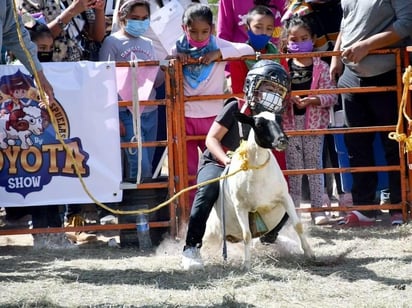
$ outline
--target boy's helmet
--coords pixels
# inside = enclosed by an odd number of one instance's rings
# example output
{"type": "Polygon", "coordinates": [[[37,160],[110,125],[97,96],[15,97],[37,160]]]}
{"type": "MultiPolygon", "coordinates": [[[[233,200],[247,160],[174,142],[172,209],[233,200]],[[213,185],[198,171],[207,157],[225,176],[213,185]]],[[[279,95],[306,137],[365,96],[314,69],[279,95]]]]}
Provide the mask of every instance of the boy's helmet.
{"type": "Polygon", "coordinates": [[[256,63],[253,66],[249,71],[246,78],[244,86],[244,91],[248,103],[251,109],[258,113],[262,111],[268,111],[276,113],[282,112],[285,106],[287,97],[290,91],[290,85],[291,83],[289,74],[286,71],[279,63],[269,60],[261,60],[256,63]],[[263,83],[270,83],[277,91],[261,92],[258,90],[263,83]]]}

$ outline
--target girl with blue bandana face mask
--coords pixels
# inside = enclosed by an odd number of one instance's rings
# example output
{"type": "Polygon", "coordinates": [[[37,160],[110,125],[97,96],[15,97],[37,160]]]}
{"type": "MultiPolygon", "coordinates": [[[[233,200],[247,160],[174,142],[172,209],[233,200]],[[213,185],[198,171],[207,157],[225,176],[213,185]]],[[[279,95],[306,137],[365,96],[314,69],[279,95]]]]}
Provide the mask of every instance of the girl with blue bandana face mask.
{"type": "MultiPolygon", "coordinates": [[[[181,35],[172,49],[170,56],[178,58],[183,63],[183,83],[185,96],[212,95],[217,95],[224,94],[225,72],[226,62],[216,60],[253,54],[253,49],[248,45],[244,43],[233,43],[217,37],[214,34],[213,13],[208,5],[198,4],[192,4],[186,8],[182,20],[182,28],[185,34],[181,35]],[[188,63],[188,60],[196,60],[196,62],[188,63]]],[[[184,107],[185,119],[186,136],[197,136],[206,135],[223,106],[223,99],[217,99],[209,100],[199,99],[191,102],[186,102],[184,107]]],[[[195,177],[199,163],[199,149],[204,150],[205,146],[204,140],[196,139],[187,141],[186,146],[188,166],[188,175],[195,177]]],[[[195,191],[193,189],[189,194],[189,201],[187,209],[190,212],[190,206],[194,198],[195,191]]],[[[192,179],[188,184],[192,185],[196,183],[192,179]]]]}

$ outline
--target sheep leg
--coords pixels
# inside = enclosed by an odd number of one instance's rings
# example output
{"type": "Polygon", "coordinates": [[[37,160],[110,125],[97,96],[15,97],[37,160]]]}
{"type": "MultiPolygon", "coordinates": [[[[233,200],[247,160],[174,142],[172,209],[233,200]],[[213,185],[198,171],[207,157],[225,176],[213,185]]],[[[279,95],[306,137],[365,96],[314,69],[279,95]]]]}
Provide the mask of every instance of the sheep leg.
{"type": "Polygon", "coordinates": [[[283,203],[286,211],[288,215],[291,220],[295,230],[296,231],[301,243],[301,246],[303,250],[306,257],[313,258],[314,256],[313,252],[307,240],[306,236],[303,231],[303,226],[296,212],[293,200],[289,194],[288,193],[285,197],[285,202],[283,203]]]}
{"type": "Polygon", "coordinates": [[[243,211],[239,211],[239,206],[235,206],[237,216],[242,230],[242,234],[244,243],[244,255],[242,267],[247,270],[250,268],[251,262],[251,244],[252,236],[249,227],[249,223],[248,212],[244,210],[243,211]]]}

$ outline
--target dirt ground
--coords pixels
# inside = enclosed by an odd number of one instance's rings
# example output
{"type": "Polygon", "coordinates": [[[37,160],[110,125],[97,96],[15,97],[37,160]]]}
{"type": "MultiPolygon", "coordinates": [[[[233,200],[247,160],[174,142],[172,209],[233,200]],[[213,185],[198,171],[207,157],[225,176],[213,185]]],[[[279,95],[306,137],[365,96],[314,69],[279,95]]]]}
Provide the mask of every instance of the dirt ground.
{"type": "Polygon", "coordinates": [[[386,212],[375,226],[368,228],[340,229],[333,225],[320,227],[311,225],[308,216],[303,218],[310,243],[316,255],[316,260],[304,259],[297,239],[290,226],[284,228],[275,245],[264,246],[257,242],[252,252],[252,267],[249,272],[241,270],[242,244],[230,244],[226,263],[221,256],[221,248],[206,247],[201,251],[206,266],[204,272],[186,272],[181,269],[180,262],[183,240],[167,238],[151,252],[142,252],[136,247],[109,246],[108,241],[113,238],[118,242],[119,237],[117,232],[98,234],[98,241],[81,245],[78,249],[62,250],[33,250],[31,235],[0,236],[0,307],[412,307],[412,225],[408,224],[395,228],[390,226],[386,212]]]}

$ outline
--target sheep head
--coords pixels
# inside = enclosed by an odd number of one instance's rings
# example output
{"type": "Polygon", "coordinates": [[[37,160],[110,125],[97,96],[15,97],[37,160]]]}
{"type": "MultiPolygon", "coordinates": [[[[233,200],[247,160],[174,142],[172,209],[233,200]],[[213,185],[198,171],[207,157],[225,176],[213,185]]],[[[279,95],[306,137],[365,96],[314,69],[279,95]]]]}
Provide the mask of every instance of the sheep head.
{"type": "Polygon", "coordinates": [[[282,119],[281,115],[265,111],[253,116],[249,116],[239,112],[236,112],[234,115],[237,120],[241,123],[245,124],[250,125],[254,133],[254,138],[256,143],[262,148],[275,149],[279,151],[282,151],[286,149],[288,145],[288,138],[285,134],[282,128],[282,119]]]}

